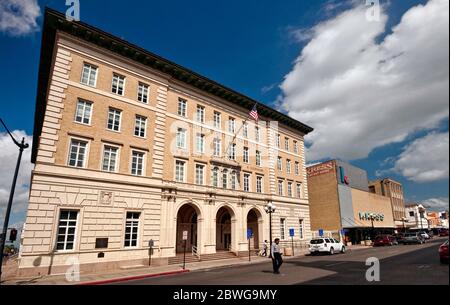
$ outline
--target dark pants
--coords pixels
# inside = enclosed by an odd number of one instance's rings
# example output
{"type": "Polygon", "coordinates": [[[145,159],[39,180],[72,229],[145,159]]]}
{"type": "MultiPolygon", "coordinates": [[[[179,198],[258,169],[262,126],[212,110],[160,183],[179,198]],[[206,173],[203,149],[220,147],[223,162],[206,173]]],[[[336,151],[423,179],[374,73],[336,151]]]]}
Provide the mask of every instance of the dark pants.
{"type": "Polygon", "coordinates": [[[273,253],[272,256],[273,270],[274,272],[278,272],[283,262],[282,257],[280,253],[273,253]]]}

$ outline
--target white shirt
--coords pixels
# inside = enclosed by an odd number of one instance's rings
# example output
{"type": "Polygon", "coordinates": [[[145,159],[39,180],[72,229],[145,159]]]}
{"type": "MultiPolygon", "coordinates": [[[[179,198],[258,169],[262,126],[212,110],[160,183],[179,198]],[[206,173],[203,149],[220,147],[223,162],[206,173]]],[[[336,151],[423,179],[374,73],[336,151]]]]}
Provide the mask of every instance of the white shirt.
{"type": "Polygon", "coordinates": [[[272,253],[280,253],[280,246],[275,243],[272,243],[271,252],[272,253]]]}

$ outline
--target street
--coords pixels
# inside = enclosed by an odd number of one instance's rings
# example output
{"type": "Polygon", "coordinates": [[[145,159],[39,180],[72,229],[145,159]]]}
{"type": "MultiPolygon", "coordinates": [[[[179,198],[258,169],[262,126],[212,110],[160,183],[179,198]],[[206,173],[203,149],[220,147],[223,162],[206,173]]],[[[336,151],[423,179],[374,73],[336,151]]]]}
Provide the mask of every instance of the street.
{"type": "Polygon", "coordinates": [[[297,284],[308,285],[334,284],[341,285],[387,284],[392,285],[402,284],[409,285],[438,284],[449,285],[449,265],[439,263],[438,248],[446,239],[439,238],[422,245],[401,245],[389,247],[368,248],[349,251],[345,254],[308,256],[290,259],[285,259],[280,275],[273,274],[271,262],[254,264],[243,266],[229,267],[207,270],[201,270],[178,275],[130,281],[119,284],[125,285],[271,285],[275,284],[284,285],[293,285],[297,284]],[[380,282],[368,282],[365,277],[366,271],[370,266],[366,266],[366,258],[374,257],[380,259],[380,282]]]}

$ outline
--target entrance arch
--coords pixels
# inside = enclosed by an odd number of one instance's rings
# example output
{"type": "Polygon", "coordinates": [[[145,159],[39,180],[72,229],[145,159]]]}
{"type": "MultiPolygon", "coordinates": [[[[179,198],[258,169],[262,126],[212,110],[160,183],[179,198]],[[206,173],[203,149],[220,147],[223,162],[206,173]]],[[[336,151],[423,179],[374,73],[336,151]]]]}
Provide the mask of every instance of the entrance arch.
{"type": "Polygon", "coordinates": [[[192,245],[197,247],[198,237],[197,231],[198,227],[198,219],[199,215],[196,209],[193,205],[189,204],[184,204],[179,210],[177,214],[176,247],[176,252],[179,253],[183,252],[184,250],[183,232],[187,230],[188,234],[186,244],[186,248],[188,252],[192,250],[192,245]]]}
{"type": "Polygon", "coordinates": [[[260,245],[262,242],[262,216],[259,211],[254,208],[248,212],[247,217],[247,229],[251,229],[253,233],[253,235],[251,239],[250,240],[250,248],[253,249],[260,249],[260,245]]]}
{"type": "Polygon", "coordinates": [[[233,242],[235,237],[234,230],[234,215],[233,211],[229,208],[224,206],[217,211],[216,218],[216,251],[231,251],[233,247],[233,242]]]}

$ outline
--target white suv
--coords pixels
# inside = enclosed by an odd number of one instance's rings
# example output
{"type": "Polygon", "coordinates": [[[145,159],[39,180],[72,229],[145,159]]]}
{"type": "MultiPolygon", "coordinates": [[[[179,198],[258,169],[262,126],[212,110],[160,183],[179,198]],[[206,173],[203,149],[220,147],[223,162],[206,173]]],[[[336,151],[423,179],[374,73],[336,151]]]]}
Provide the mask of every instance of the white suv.
{"type": "Polygon", "coordinates": [[[310,253],[312,254],[316,254],[321,252],[325,252],[330,254],[331,255],[338,252],[345,253],[345,245],[341,242],[333,238],[318,238],[310,241],[309,248],[310,253]]]}

